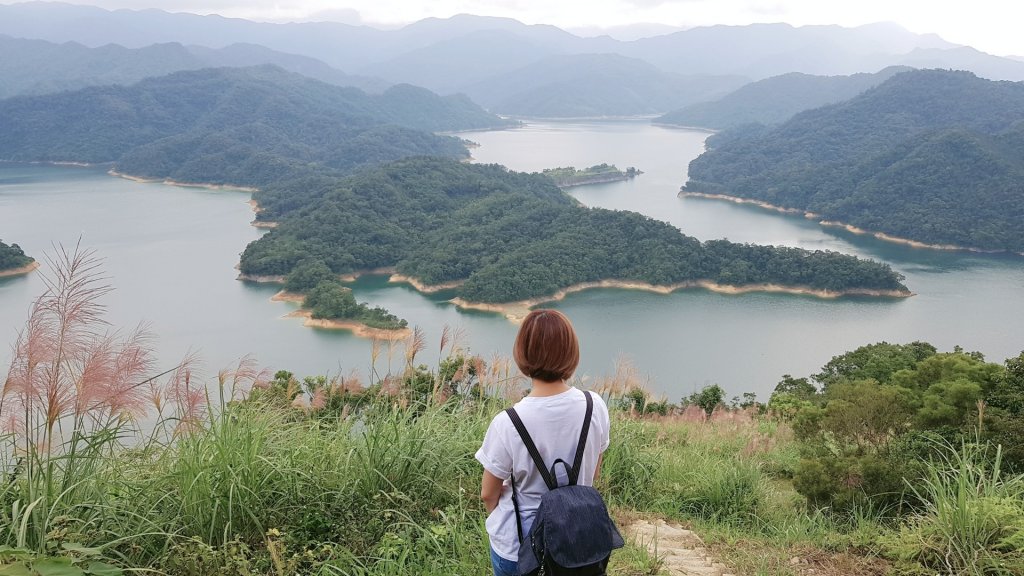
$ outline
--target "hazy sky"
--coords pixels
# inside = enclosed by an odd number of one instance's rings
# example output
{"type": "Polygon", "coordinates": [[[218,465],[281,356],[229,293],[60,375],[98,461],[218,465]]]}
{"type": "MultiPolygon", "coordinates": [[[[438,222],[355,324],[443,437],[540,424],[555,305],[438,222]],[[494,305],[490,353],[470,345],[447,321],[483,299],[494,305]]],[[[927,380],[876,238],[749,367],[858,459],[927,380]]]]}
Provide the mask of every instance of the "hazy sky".
{"type": "Polygon", "coordinates": [[[445,17],[460,13],[511,17],[530,24],[539,23],[551,24],[564,28],[600,28],[638,23],[655,23],[685,27],[714,24],[746,24],[756,22],[788,22],[795,25],[812,24],[836,24],[851,26],[880,21],[893,21],[917,33],[934,32],[953,42],[970,45],[993,54],[1024,56],[1024,1],[1018,0],[609,0],[302,0],[291,2],[267,0],[66,0],[72,3],[97,5],[106,8],[151,8],[274,21],[327,20],[393,26],[432,16],[445,17]]]}

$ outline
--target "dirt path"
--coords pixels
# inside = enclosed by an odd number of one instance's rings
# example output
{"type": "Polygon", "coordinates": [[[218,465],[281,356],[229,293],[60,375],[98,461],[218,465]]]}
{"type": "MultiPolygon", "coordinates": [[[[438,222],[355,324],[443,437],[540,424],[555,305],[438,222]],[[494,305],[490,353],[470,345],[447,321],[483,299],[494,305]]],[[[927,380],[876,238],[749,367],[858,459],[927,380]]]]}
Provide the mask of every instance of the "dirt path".
{"type": "Polygon", "coordinates": [[[650,552],[662,561],[662,569],[671,576],[732,576],[725,565],[714,561],[698,536],[693,532],[659,519],[655,521],[640,520],[629,525],[624,532],[640,545],[646,546],[650,552]]]}

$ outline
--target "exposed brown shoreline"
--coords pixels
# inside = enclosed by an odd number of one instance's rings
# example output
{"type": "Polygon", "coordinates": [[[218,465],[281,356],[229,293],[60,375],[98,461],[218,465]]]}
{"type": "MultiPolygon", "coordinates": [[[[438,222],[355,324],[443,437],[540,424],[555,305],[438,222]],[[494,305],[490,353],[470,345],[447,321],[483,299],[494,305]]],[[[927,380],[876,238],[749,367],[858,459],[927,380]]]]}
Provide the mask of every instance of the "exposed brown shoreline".
{"type": "Polygon", "coordinates": [[[457,297],[450,301],[460,308],[501,313],[507,318],[515,322],[521,321],[531,308],[542,304],[560,301],[570,294],[596,288],[611,288],[640,290],[663,294],[668,294],[678,290],[698,288],[718,293],[735,295],[754,292],[780,293],[812,296],[825,299],[833,299],[846,296],[865,296],[895,298],[903,298],[913,296],[911,291],[855,289],[840,291],[833,291],[804,287],[792,287],[773,284],[752,284],[740,286],[725,285],[706,280],[689,281],[667,285],[655,285],[637,281],[619,280],[601,280],[603,281],[581,283],[563,289],[550,296],[499,304],[470,302],[457,297]]]}
{"type": "Polygon", "coordinates": [[[758,200],[737,197],[721,194],[712,194],[689,191],[684,188],[679,192],[678,197],[692,197],[726,201],[741,204],[747,204],[786,214],[800,214],[809,219],[818,220],[818,224],[822,226],[842,228],[854,234],[871,236],[882,241],[909,246],[915,248],[949,251],[959,251],[983,254],[1015,254],[1024,257],[1024,252],[1016,252],[1009,250],[991,250],[948,244],[932,244],[894,236],[881,232],[874,232],[841,222],[823,219],[821,215],[812,212],[782,207],[758,200]]]}
{"type": "Polygon", "coordinates": [[[40,267],[40,263],[38,261],[34,261],[22,267],[4,270],[0,270],[0,277],[9,277],[29,274],[40,267]]]}
{"type": "Polygon", "coordinates": [[[312,318],[312,312],[304,309],[298,309],[284,316],[286,318],[304,318],[303,326],[326,329],[351,331],[355,336],[372,339],[385,339],[406,338],[413,332],[408,328],[392,330],[373,328],[361,323],[349,320],[319,319],[312,318]]]}
{"type": "Polygon", "coordinates": [[[419,292],[428,294],[457,288],[464,284],[464,280],[455,281],[433,285],[429,285],[416,278],[402,275],[396,273],[392,273],[388,281],[390,283],[402,283],[409,284],[419,292]]]}
{"type": "Polygon", "coordinates": [[[112,169],[107,174],[133,181],[143,183],[159,183],[172,186],[207,189],[212,190],[236,191],[250,193],[258,192],[257,188],[231,185],[181,182],[170,179],[148,178],[140,177],[118,172],[112,169]]]}

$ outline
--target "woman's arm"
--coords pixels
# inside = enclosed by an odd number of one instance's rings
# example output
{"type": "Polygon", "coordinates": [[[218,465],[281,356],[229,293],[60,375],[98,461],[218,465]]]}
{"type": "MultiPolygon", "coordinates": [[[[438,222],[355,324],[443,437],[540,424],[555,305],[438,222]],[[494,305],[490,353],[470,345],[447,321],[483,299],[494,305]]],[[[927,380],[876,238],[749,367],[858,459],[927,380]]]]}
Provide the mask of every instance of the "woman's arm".
{"type": "Polygon", "coordinates": [[[484,502],[487,513],[489,514],[497,507],[503,486],[503,480],[498,478],[486,470],[484,470],[482,479],[481,494],[481,498],[484,502]]]}
{"type": "Polygon", "coordinates": [[[603,458],[603,453],[599,455],[598,462],[594,474],[593,481],[596,485],[600,475],[603,458]]]}

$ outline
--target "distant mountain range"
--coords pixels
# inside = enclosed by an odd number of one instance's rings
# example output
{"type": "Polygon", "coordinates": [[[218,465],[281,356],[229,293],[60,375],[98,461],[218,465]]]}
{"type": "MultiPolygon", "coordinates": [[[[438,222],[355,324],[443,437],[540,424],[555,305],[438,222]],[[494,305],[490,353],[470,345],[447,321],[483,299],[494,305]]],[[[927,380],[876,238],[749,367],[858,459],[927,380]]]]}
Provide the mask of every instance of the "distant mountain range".
{"type": "Polygon", "coordinates": [[[953,245],[978,249],[1024,252],[1024,110],[1024,83],[986,81],[967,72],[923,70],[902,73],[846,102],[803,112],[775,128],[737,128],[708,138],[708,151],[690,163],[686,191],[729,195],[819,214],[822,219],[842,222],[871,231],[930,244],[953,245]]]}
{"type": "Polygon", "coordinates": [[[117,170],[138,176],[196,182],[253,185],[282,180],[292,171],[310,172],[309,168],[319,166],[343,172],[408,156],[425,155],[465,158],[466,152],[460,140],[428,133],[435,131],[501,127],[509,124],[460,96],[441,97],[417,86],[397,85],[378,95],[369,95],[355,88],[336,87],[267,65],[262,67],[205,69],[147,79],[131,86],[105,86],[41,96],[11,98],[0,101],[0,125],[5,128],[0,144],[0,160],[114,163],[117,170]]]}
{"type": "MultiPolygon", "coordinates": [[[[488,103],[503,105],[496,95],[512,76],[525,81],[522,97],[515,102],[517,115],[615,115],[617,110],[651,110],[662,113],[697,100],[664,102],[663,93],[680,75],[691,78],[693,86],[686,97],[716,98],[726,84],[706,77],[761,79],[792,72],[819,75],[846,75],[880,70],[894,65],[967,69],[991,79],[1024,80],[1024,62],[990,55],[944,41],[935,35],[916,35],[892,24],[875,24],[853,28],[775,24],[703,27],[631,41],[619,41],[610,37],[582,38],[552,26],[526,25],[511,19],[461,15],[446,19],[427,19],[393,31],[329,22],[277,24],[154,10],[108,10],[78,5],[32,2],[0,6],[0,34],[59,43],[72,42],[95,48],[113,43],[129,48],[142,48],[161,43],[179,43],[196,57],[210,57],[193,46],[220,49],[238,44],[262,46],[266,49],[315,59],[346,74],[381,78],[391,83],[412,83],[445,94],[463,91],[489,96],[488,103]],[[577,78],[581,87],[558,100],[555,94],[568,88],[544,76],[572,56],[589,55],[590,72],[577,78]],[[622,61],[602,60],[597,55],[614,55],[641,61],[657,70],[641,69],[626,83],[619,77],[622,61]],[[634,96],[624,94],[630,85],[639,92],[634,96]],[[594,97],[574,105],[581,94],[594,97]],[[631,99],[641,104],[624,106],[631,99]]],[[[322,80],[337,83],[322,66],[305,63],[320,71],[322,80]]],[[[299,64],[276,61],[292,71],[299,64]]]]}
{"type": "Polygon", "coordinates": [[[613,54],[582,54],[550,56],[520,69],[464,87],[463,91],[475,101],[494,112],[515,116],[551,117],[622,116],[655,114],[691,103],[716,98],[746,83],[746,78],[737,76],[689,76],[667,73],[644,61],[613,54]]]}
{"type": "Polygon", "coordinates": [[[239,67],[269,64],[338,86],[353,86],[368,92],[382,92],[392,84],[381,79],[350,75],[312,58],[279,52],[254,44],[233,44],[223,48],[187,47],[177,43],[155,44],[140,48],[127,48],[114,44],[91,48],[75,42],[58,44],[42,40],[24,39],[0,35],[0,79],[0,98],[21,95],[43,94],[92,86],[115,84],[128,85],[148,77],[159,76],[178,71],[215,67],[239,67]]]}
{"type": "Polygon", "coordinates": [[[890,67],[874,74],[856,74],[848,76],[817,76],[794,72],[747,84],[716,101],[697,103],[664,115],[655,120],[660,123],[717,130],[750,123],[773,124],[784,122],[801,111],[847,100],[881,83],[897,73],[912,69],[907,67],[890,67]]]}

